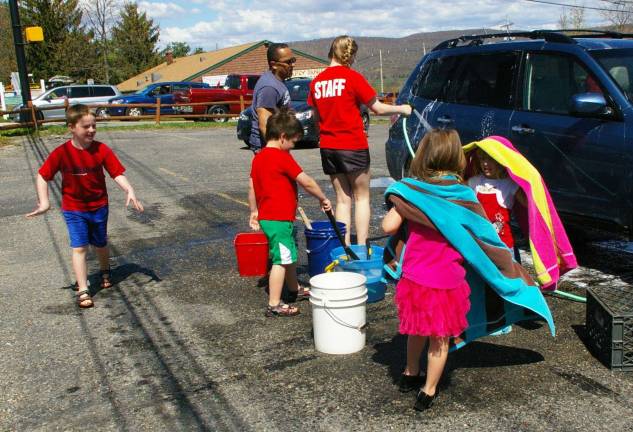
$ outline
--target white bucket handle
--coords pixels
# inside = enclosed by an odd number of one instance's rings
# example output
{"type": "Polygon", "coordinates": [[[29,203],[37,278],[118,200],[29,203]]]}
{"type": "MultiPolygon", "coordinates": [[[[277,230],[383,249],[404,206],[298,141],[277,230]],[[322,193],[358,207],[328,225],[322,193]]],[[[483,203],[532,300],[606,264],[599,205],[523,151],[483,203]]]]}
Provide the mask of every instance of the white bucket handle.
{"type": "Polygon", "coordinates": [[[319,301],[322,303],[322,306],[327,314],[338,324],[348,328],[355,329],[361,332],[367,328],[370,325],[366,322],[360,325],[353,325],[346,322],[341,319],[334,314],[327,306],[327,300],[324,298],[320,298],[312,296],[311,295],[311,299],[319,301]]]}
{"type": "Polygon", "coordinates": [[[333,240],[337,237],[332,236],[328,236],[323,243],[316,248],[311,250],[310,249],[306,249],[306,251],[308,254],[317,253],[324,249],[328,244],[331,241],[329,240],[333,240]]]}

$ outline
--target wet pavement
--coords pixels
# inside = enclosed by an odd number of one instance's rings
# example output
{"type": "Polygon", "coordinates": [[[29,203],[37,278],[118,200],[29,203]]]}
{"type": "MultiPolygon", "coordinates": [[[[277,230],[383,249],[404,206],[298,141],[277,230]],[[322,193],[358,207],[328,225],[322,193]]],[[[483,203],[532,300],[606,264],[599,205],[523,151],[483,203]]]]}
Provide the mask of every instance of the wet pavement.
{"type": "MultiPolygon", "coordinates": [[[[485,338],[450,355],[436,406],[422,415],[411,410],[414,394],[400,394],[394,384],[404,365],[406,339],[398,334],[391,287],[385,300],[368,306],[367,347],[359,353],[345,356],[322,355],[313,349],[310,303],[300,303],[302,315],[288,319],[265,319],[263,280],[238,277],[232,242],[236,233],[247,230],[247,174],[251,158],[229,129],[145,131],[100,130],[98,138],[114,147],[147,210],[142,216],[124,209],[124,196],[111,181],[109,233],[116,286],[108,290],[97,289],[95,256],[89,258],[95,305],[94,309],[80,310],[74,304],[67,233],[58,209],[59,186],[50,189],[55,209],[36,221],[22,217],[35,206],[34,174],[43,159],[63,137],[19,138],[16,145],[0,148],[0,238],[1,340],[0,430],[166,430],[300,430],[345,431],[352,430],[633,431],[633,373],[610,371],[585,349],[585,305],[548,296],[559,334],[553,338],[540,323],[525,323],[506,336],[485,338]]],[[[563,289],[583,296],[586,288],[633,284],[633,266],[628,243],[589,243],[577,250],[583,267],[566,277],[563,289]]],[[[372,126],[370,138],[373,173],[372,191],[374,210],[371,235],[378,235],[382,195],[389,182],[384,155],[386,124],[372,126]]],[[[296,149],[294,158],[334,197],[320,169],[318,150],[296,149]]],[[[316,200],[302,195],[300,201],[310,218],[321,219],[316,200]]],[[[305,241],[300,234],[300,279],[307,283],[305,241]]]]}

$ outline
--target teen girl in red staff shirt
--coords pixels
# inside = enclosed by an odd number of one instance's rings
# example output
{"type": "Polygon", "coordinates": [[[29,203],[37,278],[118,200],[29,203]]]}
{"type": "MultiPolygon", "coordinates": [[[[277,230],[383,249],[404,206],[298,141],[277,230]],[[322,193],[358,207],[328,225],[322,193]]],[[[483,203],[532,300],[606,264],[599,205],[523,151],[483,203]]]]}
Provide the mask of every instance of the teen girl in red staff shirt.
{"type": "Polygon", "coordinates": [[[367,139],[364,129],[359,107],[362,103],[367,106],[375,113],[381,115],[401,114],[407,116],[411,114],[411,107],[407,105],[388,105],[377,101],[375,91],[361,74],[351,69],[358,49],[356,42],[350,36],[342,35],[333,40],[329,53],[330,65],[311,82],[308,102],[313,108],[315,119],[320,131],[320,146],[322,165],[325,174],[329,175],[336,194],[336,219],[347,226],[345,241],[350,244],[352,201],[355,205],[355,218],[357,244],[365,244],[368,235],[370,216],[370,195],[369,191],[370,175],[370,158],[367,139]]]}

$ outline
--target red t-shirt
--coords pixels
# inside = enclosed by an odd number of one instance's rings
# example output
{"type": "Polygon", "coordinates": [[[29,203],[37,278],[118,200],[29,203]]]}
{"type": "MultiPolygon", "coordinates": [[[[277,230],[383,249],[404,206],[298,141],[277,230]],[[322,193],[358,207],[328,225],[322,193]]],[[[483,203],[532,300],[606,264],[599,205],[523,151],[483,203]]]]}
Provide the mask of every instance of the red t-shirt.
{"type": "Polygon", "coordinates": [[[258,220],[294,221],[297,207],[297,190],[296,177],[303,171],[293,158],[288,151],[270,147],[264,147],[255,157],[253,161],[250,175],[253,182],[258,211],[258,220]]]}
{"type": "Polygon", "coordinates": [[[47,181],[51,181],[59,170],[62,174],[62,210],[73,211],[93,211],[108,204],[108,199],[104,173],[104,168],[113,179],[124,173],[125,169],[111,149],[103,143],[94,141],[88,149],[77,149],[70,140],[53,150],[39,170],[39,174],[47,181]]]}
{"type": "Polygon", "coordinates": [[[367,105],[377,94],[361,74],[348,67],[342,66],[333,66],[327,68],[313,79],[310,85],[310,93],[308,97],[308,104],[317,108],[319,116],[320,138],[320,148],[351,150],[362,150],[368,148],[368,142],[364,130],[359,106],[363,104],[367,105]]]}

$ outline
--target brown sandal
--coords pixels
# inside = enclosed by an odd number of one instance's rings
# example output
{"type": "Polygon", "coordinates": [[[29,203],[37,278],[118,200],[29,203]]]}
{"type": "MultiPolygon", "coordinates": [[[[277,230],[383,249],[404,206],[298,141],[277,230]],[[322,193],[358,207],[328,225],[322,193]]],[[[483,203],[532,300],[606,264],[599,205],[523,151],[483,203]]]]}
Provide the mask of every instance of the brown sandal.
{"type": "Polygon", "coordinates": [[[110,274],[111,272],[109,267],[107,270],[101,270],[100,273],[101,279],[101,283],[100,285],[102,289],[106,289],[112,287],[113,285],[110,274]]]}
{"type": "Polygon", "coordinates": [[[91,297],[88,289],[83,289],[85,290],[78,291],[76,295],[77,295],[77,303],[80,308],[89,308],[94,306],[94,304],[91,297]]]}
{"type": "Polygon", "coordinates": [[[297,300],[309,299],[311,294],[310,287],[302,286],[300,284],[297,293],[297,300]]]}
{"type": "Polygon", "coordinates": [[[267,318],[268,317],[276,317],[280,316],[282,317],[297,316],[300,312],[298,308],[281,302],[275,306],[268,306],[265,314],[267,318]]]}

